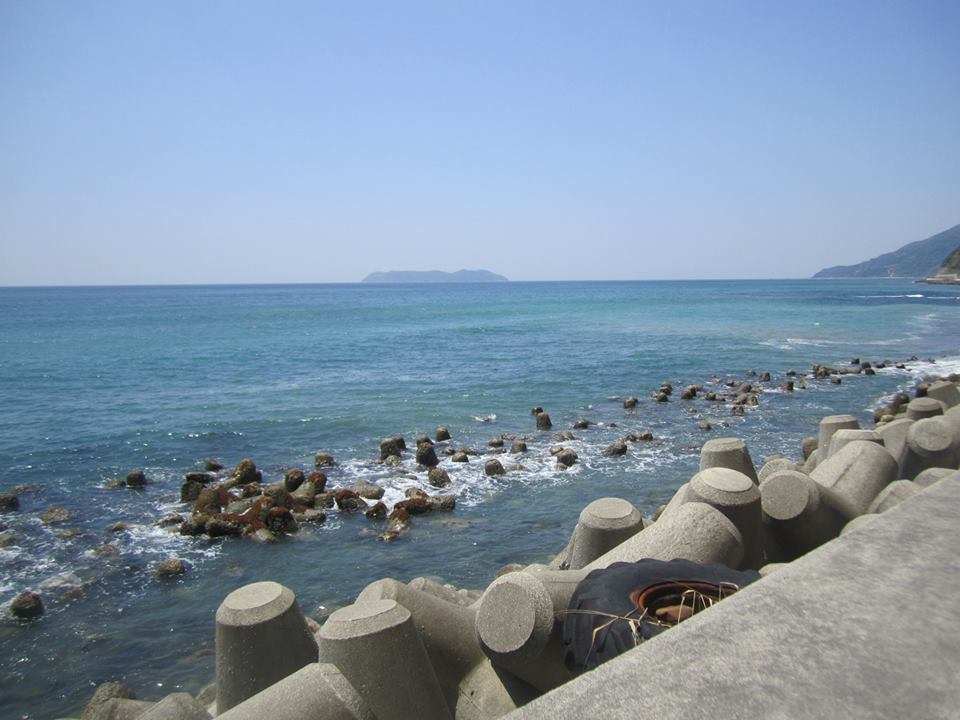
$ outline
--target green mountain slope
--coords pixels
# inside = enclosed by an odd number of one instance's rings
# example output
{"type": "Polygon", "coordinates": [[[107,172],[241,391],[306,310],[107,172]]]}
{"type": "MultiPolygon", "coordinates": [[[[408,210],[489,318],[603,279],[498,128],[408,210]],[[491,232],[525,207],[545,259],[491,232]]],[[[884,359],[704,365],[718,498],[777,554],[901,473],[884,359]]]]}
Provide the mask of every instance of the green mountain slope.
{"type": "Polygon", "coordinates": [[[910,243],[893,252],[886,253],[856,265],[828,267],[816,273],[813,278],[892,277],[921,278],[934,274],[947,256],[960,246],[960,224],[926,239],[910,243]]]}

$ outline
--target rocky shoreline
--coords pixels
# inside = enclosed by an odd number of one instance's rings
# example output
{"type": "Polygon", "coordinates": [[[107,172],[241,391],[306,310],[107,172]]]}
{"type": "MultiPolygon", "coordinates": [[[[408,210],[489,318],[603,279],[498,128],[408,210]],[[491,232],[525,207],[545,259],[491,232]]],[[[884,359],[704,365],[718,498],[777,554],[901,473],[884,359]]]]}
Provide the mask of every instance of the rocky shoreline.
{"type": "MultiPolygon", "coordinates": [[[[861,428],[854,415],[827,415],[797,453],[769,457],[758,472],[746,444],[737,438],[713,438],[701,446],[700,469],[653,518],[644,518],[626,498],[603,498],[585,507],[566,547],[547,565],[516,564],[503,567],[485,590],[462,589],[421,578],[405,583],[386,578],[365,588],[352,605],[335,611],[322,627],[302,614],[292,591],[272,581],[250,584],[230,593],[216,613],[216,681],[195,697],[177,692],[156,703],[135,700],[127,687],[112,682],[99,687],[82,718],[250,718],[268,713],[272,717],[398,718],[416,716],[496,719],[589,668],[572,662],[568,621],[582,601],[583,583],[626,563],[692,561],[697,565],[762,576],[868,521],[957,469],[960,458],[960,378],[952,376],[916,385],[913,399],[902,392],[874,414],[874,428],[861,428]]],[[[320,452],[314,471],[288,470],[282,481],[266,484],[252,461],[243,460],[226,476],[217,462],[185,476],[180,498],[194,506],[188,518],[162,520],[182,534],[233,535],[274,543],[302,523],[323,521],[325,511],[362,512],[384,528],[380,539],[395,540],[409,527],[412,514],[454,510],[455,498],[410,488],[405,499],[388,508],[381,500],[383,489],[369,483],[329,490],[323,469],[336,461],[320,452]]],[[[802,375],[790,370],[776,381],[767,373],[683,387],[679,401],[725,402],[736,415],[757,404],[765,386],[791,393],[809,382],[837,382],[850,373],[869,374],[888,363],[854,360],[849,366],[834,368],[818,365],[802,375]]],[[[439,428],[435,439],[417,438],[415,459],[433,487],[445,487],[440,457],[472,456],[450,444],[449,431],[439,428]]],[[[543,408],[533,408],[538,435],[494,437],[485,454],[521,456],[553,426],[543,408]]],[[[381,442],[379,463],[395,464],[407,450],[402,437],[387,437],[381,442]]],[[[25,592],[11,609],[23,619],[43,613],[41,598],[25,592]]],[[[611,458],[626,452],[627,444],[653,438],[629,433],[602,452],[611,458]]],[[[704,606],[659,608],[674,625],[704,606]]],[[[579,460],[570,448],[550,446],[558,466],[570,466],[579,460]]],[[[651,394],[652,402],[670,402],[676,394],[667,382],[651,394]]],[[[156,573],[173,577],[186,569],[172,557],[156,573]]],[[[491,456],[485,463],[486,473],[510,472],[510,466],[491,456]]],[[[147,480],[134,471],[122,483],[133,488],[147,480]]],[[[641,401],[630,396],[622,402],[628,412],[641,401]]],[[[583,418],[573,428],[587,432],[591,422],[583,418]]],[[[570,431],[546,440],[564,442],[570,431]]]]}

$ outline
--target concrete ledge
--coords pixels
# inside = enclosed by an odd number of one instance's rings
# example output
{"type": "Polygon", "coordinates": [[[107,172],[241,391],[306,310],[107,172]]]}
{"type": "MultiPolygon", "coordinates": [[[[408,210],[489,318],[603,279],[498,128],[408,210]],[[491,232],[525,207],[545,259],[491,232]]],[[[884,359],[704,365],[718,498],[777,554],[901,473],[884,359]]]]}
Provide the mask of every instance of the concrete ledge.
{"type": "Polygon", "coordinates": [[[902,502],[867,525],[830,542],[668,632],[545,695],[506,717],[513,718],[630,718],[811,718],[956,718],[960,702],[960,533],[955,532],[960,513],[960,475],[959,471],[902,502]]]}

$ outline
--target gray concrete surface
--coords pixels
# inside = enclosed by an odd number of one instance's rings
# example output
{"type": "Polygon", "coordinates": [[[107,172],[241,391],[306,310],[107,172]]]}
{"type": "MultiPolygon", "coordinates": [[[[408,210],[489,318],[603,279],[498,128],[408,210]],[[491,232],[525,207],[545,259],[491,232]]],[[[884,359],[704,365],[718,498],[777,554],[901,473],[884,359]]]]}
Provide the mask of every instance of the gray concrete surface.
{"type": "Polygon", "coordinates": [[[913,496],[867,524],[828,543],[693,618],[506,716],[512,720],[594,718],[704,718],[780,718],[820,720],[827,718],[956,718],[960,712],[960,593],[960,535],[955,530],[960,512],[960,476],[958,472],[913,496]]]}

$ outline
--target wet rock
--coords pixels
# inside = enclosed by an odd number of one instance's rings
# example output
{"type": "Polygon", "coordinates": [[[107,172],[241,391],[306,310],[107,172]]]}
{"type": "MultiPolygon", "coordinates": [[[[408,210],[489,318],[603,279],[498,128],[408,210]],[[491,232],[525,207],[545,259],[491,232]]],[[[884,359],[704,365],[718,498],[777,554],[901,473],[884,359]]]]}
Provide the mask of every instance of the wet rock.
{"type": "Polygon", "coordinates": [[[334,492],[334,500],[339,510],[348,512],[367,508],[367,504],[359,496],[356,492],[348,489],[342,489],[334,492]]]}
{"type": "Polygon", "coordinates": [[[125,531],[129,529],[128,524],[123,522],[118,522],[108,527],[108,532],[112,533],[116,533],[125,531]]]}
{"type": "Polygon", "coordinates": [[[438,495],[427,498],[427,501],[432,511],[451,511],[455,509],[456,503],[456,498],[451,495],[438,495]]]}
{"type": "Polygon", "coordinates": [[[80,717],[81,720],[95,720],[96,714],[100,706],[114,699],[135,699],[135,695],[131,688],[124,684],[119,682],[106,682],[99,685],[85,707],[80,717]]]}
{"type": "Polygon", "coordinates": [[[654,437],[651,431],[644,431],[638,434],[631,434],[626,436],[625,440],[629,442],[646,442],[653,441],[654,437]]]}
{"type": "Polygon", "coordinates": [[[101,558],[111,557],[119,555],[119,549],[116,545],[110,544],[102,544],[93,551],[94,557],[101,558]]]}
{"type": "Polygon", "coordinates": [[[680,396],[682,400],[691,400],[695,398],[697,394],[697,387],[693,385],[690,385],[683,388],[680,396]]]}
{"type": "Polygon", "coordinates": [[[222,517],[213,517],[208,520],[205,526],[204,530],[207,535],[212,538],[228,536],[238,536],[243,534],[243,526],[238,522],[222,517]]]}
{"type": "Polygon", "coordinates": [[[335,459],[331,454],[324,452],[319,452],[315,454],[314,461],[316,467],[329,467],[335,465],[335,459]]]}
{"type": "Polygon", "coordinates": [[[698,428],[702,431],[712,431],[712,425],[708,420],[703,420],[698,423],[698,428]]]}
{"type": "Polygon", "coordinates": [[[622,440],[618,440],[613,443],[604,450],[603,451],[603,455],[609,457],[617,457],[625,455],[627,452],[627,444],[622,440]]]}
{"type": "Polygon", "coordinates": [[[536,406],[531,409],[531,415],[536,416],[541,413],[544,412],[543,408],[539,406],[536,406]]]}
{"type": "Polygon", "coordinates": [[[377,503],[364,512],[365,516],[373,520],[381,520],[387,517],[387,506],[382,502],[377,502],[377,503]]]}
{"type": "Polygon", "coordinates": [[[536,414],[536,429],[543,431],[550,430],[552,427],[552,422],[550,416],[545,412],[542,411],[536,414]]]}
{"type": "Polygon", "coordinates": [[[595,423],[587,419],[579,419],[572,426],[574,430],[582,430],[587,429],[595,423]]]}
{"type": "Polygon", "coordinates": [[[400,532],[410,524],[411,520],[411,514],[403,507],[399,507],[400,503],[392,510],[388,517],[388,531],[400,532]]]}
{"type": "Polygon", "coordinates": [[[0,532],[0,548],[7,548],[17,543],[17,539],[14,533],[7,531],[3,531],[5,532],[0,532]]]}
{"type": "Polygon", "coordinates": [[[208,484],[216,479],[216,477],[213,473],[198,471],[190,471],[185,474],[184,479],[185,482],[196,482],[203,485],[208,484]]]}
{"type": "Polygon", "coordinates": [[[716,392],[712,391],[709,391],[704,394],[704,399],[707,401],[714,402],[718,401],[719,398],[716,392]]]}
{"type": "Polygon", "coordinates": [[[771,382],[771,376],[770,372],[766,371],[762,371],[759,376],[759,382],[771,382]]]}
{"type": "Polygon", "coordinates": [[[875,370],[871,367],[862,368],[865,375],[872,376],[876,375],[876,374],[875,370]]]}
{"type": "Polygon", "coordinates": [[[262,478],[262,474],[256,467],[255,463],[249,458],[245,458],[238,463],[232,475],[234,480],[241,485],[254,482],[261,482],[262,478]]]}
{"type": "Polygon", "coordinates": [[[756,370],[751,368],[745,373],[747,377],[753,377],[757,375],[756,370]]]}
{"type": "Polygon", "coordinates": [[[794,377],[797,375],[797,371],[795,369],[791,368],[786,371],[785,375],[789,376],[790,377],[794,377]]]}
{"type": "Polygon", "coordinates": [[[735,416],[742,416],[745,414],[744,405],[735,404],[731,409],[731,414],[735,416]]]}
{"type": "Polygon", "coordinates": [[[378,535],[378,540],[384,542],[392,542],[398,539],[400,535],[400,531],[389,529],[378,535]]]}
{"type": "Polygon", "coordinates": [[[428,481],[431,486],[439,488],[445,487],[450,484],[451,481],[449,475],[446,470],[438,467],[430,468],[428,475],[428,481]]]}
{"type": "Polygon", "coordinates": [[[654,399],[659,403],[665,403],[669,401],[669,395],[666,393],[661,391],[654,395],[654,399]]]}
{"type": "Polygon", "coordinates": [[[41,520],[46,524],[56,524],[64,522],[70,519],[71,515],[69,511],[63,508],[51,506],[41,515],[41,520]]]}
{"type": "Polygon", "coordinates": [[[199,497],[204,488],[202,483],[194,481],[187,481],[181,486],[180,495],[181,502],[195,502],[199,497]]]}
{"type": "Polygon", "coordinates": [[[185,520],[180,514],[170,514],[159,520],[156,524],[159,527],[168,527],[182,524],[185,520]]]}
{"type": "Polygon", "coordinates": [[[436,441],[439,442],[449,441],[451,437],[449,430],[446,426],[441,426],[437,428],[435,436],[436,441]]]}
{"type": "Polygon", "coordinates": [[[284,486],[291,493],[298,489],[306,480],[304,472],[299,469],[292,469],[287,471],[284,477],[284,486]]]}
{"type": "Polygon", "coordinates": [[[330,492],[318,492],[314,500],[314,508],[332,508],[335,503],[334,493],[330,492]]]}
{"type": "MultiPolygon", "coordinates": [[[[402,458],[397,455],[390,455],[382,461],[384,464],[391,467],[397,467],[402,465],[402,458]]],[[[448,450],[450,455],[454,452],[452,448],[444,448],[444,454],[448,454],[448,450]]]]}
{"type": "Polygon", "coordinates": [[[801,445],[804,460],[807,460],[810,456],[818,447],[818,438],[815,436],[808,436],[803,439],[801,445]]]}
{"type": "Polygon", "coordinates": [[[562,442],[568,442],[576,440],[576,438],[571,432],[567,431],[562,431],[553,436],[555,439],[562,442]]]}
{"type": "Polygon", "coordinates": [[[276,535],[269,529],[265,527],[261,527],[249,535],[250,539],[255,542],[261,544],[274,544],[279,541],[276,535]]]}
{"type": "Polygon", "coordinates": [[[16,494],[10,493],[2,493],[0,496],[0,512],[10,512],[19,509],[20,504],[19,499],[16,494]]]}
{"type": "Polygon", "coordinates": [[[406,498],[417,498],[428,499],[429,495],[424,491],[417,487],[408,487],[404,489],[404,494],[406,498]]]}
{"type": "Polygon", "coordinates": [[[831,383],[834,384],[838,385],[842,383],[842,379],[839,377],[832,377],[831,379],[831,383]]]}
{"type": "Polygon", "coordinates": [[[172,578],[185,574],[187,570],[187,565],[182,559],[176,558],[172,558],[158,562],[154,567],[154,573],[159,578],[165,579],[172,578]]]}
{"type": "Polygon", "coordinates": [[[394,507],[394,513],[398,510],[404,510],[410,515],[415,515],[424,514],[432,510],[429,501],[423,497],[413,497],[396,503],[394,507]]]}
{"type": "Polygon", "coordinates": [[[310,508],[314,507],[317,493],[316,485],[310,481],[304,481],[295,491],[291,493],[291,500],[295,506],[300,505],[310,508]]]}
{"type": "Polygon", "coordinates": [[[558,469],[566,469],[575,464],[578,460],[578,456],[576,452],[569,448],[563,448],[556,456],[558,469]]]}
{"type": "Polygon", "coordinates": [[[196,514],[185,520],[181,525],[179,531],[181,535],[190,536],[196,536],[202,534],[205,530],[206,524],[211,517],[203,514],[196,514]]]}
{"type": "Polygon", "coordinates": [[[133,470],[128,473],[125,478],[125,484],[127,488],[137,489],[145,487],[148,482],[143,470],[136,469],[138,470],[133,470]]]}
{"type": "Polygon", "coordinates": [[[405,442],[401,436],[391,436],[381,440],[380,445],[380,460],[383,461],[392,456],[400,457],[402,453],[406,448],[405,442]]]}
{"type": "Polygon", "coordinates": [[[193,513],[198,514],[214,515],[220,512],[224,504],[232,499],[224,489],[218,487],[216,488],[204,488],[199,494],[195,503],[193,513]]]}
{"type": "Polygon", "coordinates": [[[249,483],[241,487],[241,498],[253,498],[262,494],[262,487],[259,483],[253,482],[255,483],[249,483]]]}
{"type": "Polygon", "coordinates": [[[484,471],[487,476],[498,476],[506,474],[506,471],[500,461],[496,459],[491,459],[486,462],[484,466],[484,471]]]}
{"type": "Polygon", "coordinates": [[[785,392],[794,392],[794,381],[788,379],[783,382],[780,387],[785,392]]]}
{"type": "Polygon", "coordinates": [[[350,488],[361,497],[367,499],[380,500],[384,494],[384,488],[364,480],[359,480],[350,488]]]}
{"type": "Polygon", "coordinates": [[[415,444],[418,445],[426,443],[433,446],[434,442],[427,434],[418,435],[415,441],[415,444]]]}
{"type": "Polygon", "coordinates": [[[628,396],[623,402],[623,409],[635,409],[639,401],[636,396],[628,396]]]}
{"type": "Polygon", "coordinates": [[[293,519],[299,524],[306,523],[317,524],[325,522],[326,518],[326,513],[321,510],[313,508],[303,508],[300,512],[294,511],[292,513],[293,519]]]}
{"type": "Polygon", "coordinates": [[[496,437],[492,438],[488,441],[487,446],[495,448],[500,448],[504,446],[504,439],[501,435],[496,437]]]}
{"type": "Polygon", "coordinates": [[[276,506],[269,509],[267,513],[266,524],[267,528],[277,535],[284,534],[293,534],[299,531],[299,527],[290,509],[286,507],[276,506]]]}
{"type": "Polygon", "coordinates": [[[209,459],[205,461],[204,466],[205,470],[207,471],[216,473],[224,469],[224,466],[218,461],[214,459],[209,459]]]}
{"type": "Polygon", "coordinates": [[[39,594],[27,591],[20,594],[10,603],[10,611],[16,618],[27,620],[33,619],[42,616],[45,610],[42,600],[39,594]]]}
{"type": "Polygon", "coordinates": [[[432,444],[428,442],[421,442],[417,444],[416,455],[416,462],[425,467],[433,467],[439,464],[439,462],[436,453],[432,444]]]}
{"type": "Polygon", "coordinates": [[[673,387],[671,383],[667,382],[662,382],[659,391],[667,395],[671,395],[673,391],[673,387]]]}
{"type": "Polygon", "coordinates": [[[520,440],[516,440],[512,442],[510,449],[510,453],[514,454],[518,454],[527,452],[527,446],[526,442],[520,440]]]}
{"type": "Polygon", "coordinates": [[[264,497],[269,499],[272,505],[287,508],[292,508],[295,504],[292,494],[288,491],[284,485],[278,484],[273,484],[264,489],[264,497]]]}
{"type": "Polygon", "coordinates": [[[254,497],[244,498],[232,502],[227,505],[224,512],[231,515],[241,515],[251,508],[258,499],[254,497]]]}
{"type": "Polygon", "coordinates": [[[317,492],[319,493],[325,491],[327,483],[327,476],[322,471],[315,471],[307,474],[306,480],[314,484],[317,492]]]}

